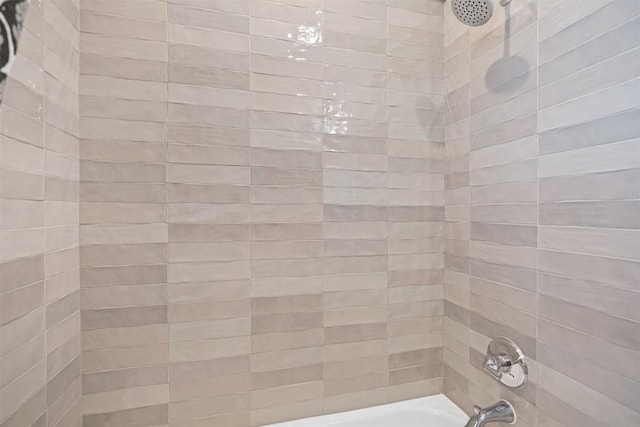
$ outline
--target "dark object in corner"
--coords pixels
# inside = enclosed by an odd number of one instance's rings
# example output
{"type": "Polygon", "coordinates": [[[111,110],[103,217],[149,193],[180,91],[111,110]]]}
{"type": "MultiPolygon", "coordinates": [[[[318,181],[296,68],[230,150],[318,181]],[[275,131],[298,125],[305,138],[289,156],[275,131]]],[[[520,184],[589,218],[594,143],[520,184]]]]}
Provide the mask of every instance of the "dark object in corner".
{"type": "Polygon", "coordinates": [[[4,89],[9,71],[14,61],[18,45],[18,40],[22,27],[28,6],[29,0],[0,0],[0,103],[2,102],[4,89]]]}

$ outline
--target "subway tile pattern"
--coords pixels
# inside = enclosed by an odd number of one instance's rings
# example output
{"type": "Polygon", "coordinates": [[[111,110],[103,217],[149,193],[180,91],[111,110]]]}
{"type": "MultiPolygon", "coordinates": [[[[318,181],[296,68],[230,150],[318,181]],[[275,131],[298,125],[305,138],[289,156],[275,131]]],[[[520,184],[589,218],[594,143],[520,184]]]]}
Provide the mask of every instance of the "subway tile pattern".
{"type": "MultiPolygon", "coordinates": [[[[194,7],[187,1],[168,5],[168,70],[168,137],[167,190],[169,235],[168,270],[169,292],[169,390],[168,423],[180,425],[248,425],[251,384],[251,303],[249,294],[251,273],[250,137],[249,124],[251,99],[250,88],[249,17],[218,10],[214,4],[206,9],[194,7]]],[[[243,5],[248,9],[248,2],[234,2],[243,5]]]]}
{"type": "Polygon", "coordinates": [[[640,421],[640,384],[638,376],[640,326],[637,311],[640,301],[640,205],[639,82],[638,21],[640,6],[637,1],[617,0],[589,1],[561,0],[557,1],[513,2],[508,10],[499,10],[487,26],[471,30],[458,23],[449,10],[445,10],[446,131],[445,218],[447,233],[445,284],[444,388],[447,395],[469,412],[472,404],[485,405],[504,397],[514,402],[522,426],[636,426],[640,421]],[[503,388],[483,373],[480,366],[488,341],[499,334],[509,336],[521,345],[530,360],[531,372],[529,386],[515,392],[503,388]]]}
{"type": "Polygon", "coordinates": [[[438,0],[232,0],[140,0],[123,2],[83,0],[81,18],[81,245],[84,420],[85,426],[205,426],[217,425],[254,426],[437,393],[442,390],[444,261],[444,133],[443,4],[438,0]]]}
{"type": "MultiPolygon", "coordinates": [[[[169,330],[168,318],[179,316],[180,304],[168,307],[174,290],[169,287],[170,276],[180,276],[167,266],[173,249],[168,241],[179,241],[179,236],[188,232],[182,224],[169,224],[168,218],[175,213],[174,192],[187,197],[191,189],[186,185],[177,192],[174,165],[168,158],[186,145],[171,145],[169,117],[178,114],[169,102],[169,77],[168,10],[166,1],[82,1],[81,18],[80,94],[81,156],[80,208],[83,372],[83,418],[85,426],[128,425],[160,425],[167,422],[169,414],[169,353],[179,351],[171,347],[170,337],[180,334],[169,330]]],[[[175,321],[176,328],[184,327],[184,323],[175,321]]],[[[186,265],[175,263],[176,270],[186,265]]]]}
{"type": "Polygon", "coordinates": [[[636,426],[640,421],[639,330],[640,199],[638,5],[635,0],[566,0],[515,2],[477,30],[460,25],[440,0],[134,0],[32,1],[22,37],[21,50],[1,108],[0,261],[0,426],[253,426],[442,392],[465,409],[504,398],[514,402],[523,426],[636,426]],[[530,358],[530,385],[515,392],[501,388],[480,369],[485,346],[496,335],[513,336],[530,358]]]}
{"type": "Polygon", "coordinates": [[[72,0],[32,1],[25,20],[16,61],[6,85],[0,116],[1,127],[0,144],[0,426],[81,426],[81,378],[78,200],[79,165],[78,85],[79,65],[79,3],[72,0]]]}
{"type": "Polygon", "coordinates": [[[291,2],[251,1],[250,6],[250,75],[251,108],[249,145],[251,153],[251,260],[250,264],[251,334],[250,376],[252,381],[250,396],[250,425],[269,424],[279,420],[323,413],[324,383],[323,350],[324,345],[323,266],[325,247],[323,240],[323,132],[325,112],[324,95],[324,19],[321,2],[296,4],[291,2]]]}

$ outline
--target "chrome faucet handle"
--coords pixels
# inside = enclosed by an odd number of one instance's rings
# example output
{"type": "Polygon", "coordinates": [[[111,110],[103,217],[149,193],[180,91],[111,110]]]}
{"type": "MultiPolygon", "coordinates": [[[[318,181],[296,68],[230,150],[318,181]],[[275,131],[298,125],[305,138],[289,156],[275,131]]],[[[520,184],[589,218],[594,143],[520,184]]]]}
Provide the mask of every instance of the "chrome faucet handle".
{"type": "Polygon", "coordinates": [[[482,362],[483,369],[495,379],[505,385],[514,388],[521,387],[526,383],[528,375],[528,368],[524,354],[514,341],[504,337],[498,337],[491,341],[487,349],[487,354],[483,363],[482,362]]]}
{"type": "Polygon", "coordinates": [[[508,373],[513,363],[511,359],[508,355],[504,354],[500,354],[498,355],[487,355],[483,363],[483,368],[491,375],[497,380],[500,381],[504,373],[508,373]]]}

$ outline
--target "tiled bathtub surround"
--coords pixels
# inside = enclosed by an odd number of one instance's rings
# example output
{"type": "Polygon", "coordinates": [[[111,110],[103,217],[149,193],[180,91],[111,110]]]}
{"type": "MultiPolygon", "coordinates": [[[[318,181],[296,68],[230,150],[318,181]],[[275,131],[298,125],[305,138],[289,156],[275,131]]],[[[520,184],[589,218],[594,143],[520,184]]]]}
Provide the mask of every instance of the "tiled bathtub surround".
{"type": "Polygon", "coordinates": [[[0,427],[43,426],[81,426],[80,333],[80,304],[78,266],[78,70],[79,41],[78,16],[79,5],[73,0],[40,1],[32,0],[21,35],[18,54],[4,90],[0,116],[1,133],[0,138],[0,427]]]}
{"type": "Polygon", "coordinates": [[[505,10],[499,7],[490,24],[473,30],[458,23],[440,0],[81,0],[32,0],[17,60],[0,109],[0,426],[169,426],[251,426],[442,392],[467,409],[506,397],[514,402],[524,427],[636,426],[640,420],[640,318],[640,251],[639,6],[637,0],[512,0],[505,31],[505,10]],[[531,358],[531,385],[516,394],[500,387],[478,368],[487,343],[495,335],[511,335],[531,358]]]}
{"type": "Polygon", "coordinates": [[[514,0],[506,13],[511,18],[505,26],[505,11],[501,7],[487,26],[472,30],[463,26],[445,9],[445,71],[447,88],[445,206],[447,237],[445,285],[445,392],[468,411],[472,404],[486,405],[501,397],[514,401],[520,426],[569,427],[580,425],[630,427],[640,425],[640,328],[638,312],[640,305],[640,77],[640,3],[634,0],[514,0]],[[501,387],[479,368],[489,339],[504,334],[516,340],[531,359],[530,385],[516,394],[501,387]]]}
{"type": "Polygon", "coordinates": [[[175,426],[257,425],[437,393],[442,390],[442,352],[444,245],[443,105],[443,4],[438,0],[309,0],[111,1],[83,0],[81,18],[81,236],[84,422],[86,426],[175,426]]]}

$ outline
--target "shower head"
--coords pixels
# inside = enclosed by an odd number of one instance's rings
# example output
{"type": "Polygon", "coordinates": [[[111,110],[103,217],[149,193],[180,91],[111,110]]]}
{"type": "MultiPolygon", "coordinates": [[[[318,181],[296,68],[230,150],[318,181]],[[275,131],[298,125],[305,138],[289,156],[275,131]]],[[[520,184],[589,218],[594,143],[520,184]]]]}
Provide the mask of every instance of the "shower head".
{"type": "MultiPolygon", "coordinates": [[[[457,19],[466,25],[475,27],[480,26],[488,22],[494,13],[493,0],[451,0],[453,12],[457,19]]],[[[500,0],[501,6],[505,7],[513,0],[500,0]]]]}
{"type": "Polygon", "coordinates": [[[493,14],[494,8],[492,0],[452,0],[451,3],[453,12],[457,19],[466,25],[475,27],[483,25],[489,21],[493,14]]]}

